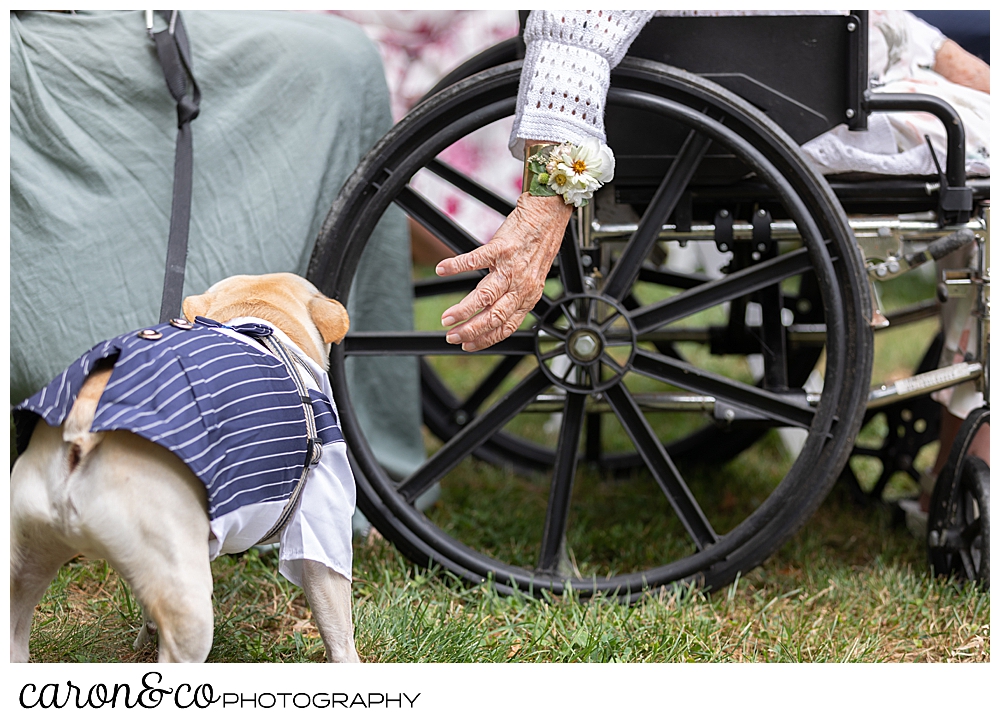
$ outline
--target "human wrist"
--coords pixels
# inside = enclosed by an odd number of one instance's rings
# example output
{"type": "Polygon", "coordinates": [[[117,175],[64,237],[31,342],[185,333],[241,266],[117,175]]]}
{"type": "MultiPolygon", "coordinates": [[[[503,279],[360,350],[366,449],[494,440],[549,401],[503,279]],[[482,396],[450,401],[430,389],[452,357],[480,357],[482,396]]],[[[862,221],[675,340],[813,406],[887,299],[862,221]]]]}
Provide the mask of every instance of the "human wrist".
{"type": "Polygon", "coordinates": [[[555,218],[568,221],[573,211],[573,206],[565,203],[561,196],[534,196],[525,191],[518,198],[517,205],[523,220],[534,225],[541,226],[549,219],[555,218]]]}
{"type": "Polygon", "coordinates": [[[543,258],[548,258],[547,265],[558,251],[566,228],[572,217],[574,207],[565,203],[560,196],[533,196],[525,192],[518,197],[516,213],[519,228],[523,229],[533,248],[540,252],[543,258]]]}

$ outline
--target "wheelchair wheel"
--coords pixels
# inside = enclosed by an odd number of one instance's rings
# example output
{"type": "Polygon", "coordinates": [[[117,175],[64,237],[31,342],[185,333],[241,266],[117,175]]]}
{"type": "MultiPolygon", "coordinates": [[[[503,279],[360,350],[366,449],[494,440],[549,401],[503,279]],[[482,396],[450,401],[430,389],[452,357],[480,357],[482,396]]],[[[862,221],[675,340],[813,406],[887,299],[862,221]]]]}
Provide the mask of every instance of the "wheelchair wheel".
{"type": "MultiPolygon", "coordinates": [[[[380,531],[415,562],[440,566],[471,582],[492,579],[499,590],[604,592],[632,600],[648,589],[686,580],[717,587],[767,558],[818,507],[846,460],[863,415],[871,361],[870,305],[859,253],[841,208],[824,180],[810,169],[792,140],[748,103],[712,83],[654,62],[626,59],[614,73],[607,106],[638,110],[683,130],[685,140],[649,199],[635,233],[614,251],[610,271],[596,286],[572,232],[567,232],[553,278],[529,322],[507,340],[482,353],[468,354],[445,342],[443,330],[355,333],[333,350],[330,375],[358,476],[359,506],[380,531]],[[662,277],[647,262],[659,232],[697,175],[703,157],[726,153],[748,169],[757,202],[795,222],[801,243],[773,245],[769,255],[748,251],[721,279],[662,277]],[[468,403],[443,445],[429,438],[427,462],[400,483],[382,471],[359,425],[343,369],[348,359],[373,355],[415,356],[443,385],[479,366],[478,374],[442,391],[468,403]],[[814,371],[823,381],[807,395],[792,362],[783,301],[807,288],[814,290],[808,332],[820,340],[822,359],[814,371]],[[702,434],[707,415],[710,427],[744,423],[757,442],[724,467],[722,448],[697,464],[679,467],[676,442],[702,434]],[[518,475],[475,463],[471,453],[505,436],[532,441],[553,465],[550,475],[518,475]],[[749,297],[760,300],[764,319],[750,348],[746,339],[698,341],[708,322],[722,328],[749,297]],[[644,463],[626,479],[607,480],[578,465],[596,437],[602,448],[644,463]],[[771,351],[761,382],[750,375],[744,358],[748,348],[771,351]],[[413,506],[417,496],[440,481],[442,500],[425,514],[413,506]],[[775,430],[801,429],[798,453],[783,452],[775,430]]],[[[412,188],[414,175],[430,172],[503,215],[511,204],[442,164],[438,156],[458,139],[513,114],[521,63],[509,63],[465,79],[418,106],[372,150],[345,186],[324,223],[310,265],[309,277],[325,293],[346,302],[361,254],[378,220],[393,203],[459,253],[470,250],[477,242],[412,188]]],[[[480,276],[431,281],[418,286],[418,299],[471,290],[480,276]]],[[[715,203],[710,193],[697,196],[701,205],[715,203]]]]}
{"type": "Polygon", "coordinates": [[[960,428],[947,461],[938,477],[931,503],[928,521],[928,556],[935,575],[951,576],[977,583],[985,589],[989,590],[990,524],[990,481],[989,466],[979,458],[968,456],[967,450],[979,429],[990,421],[988,407],[972,411],[960,428]]]}

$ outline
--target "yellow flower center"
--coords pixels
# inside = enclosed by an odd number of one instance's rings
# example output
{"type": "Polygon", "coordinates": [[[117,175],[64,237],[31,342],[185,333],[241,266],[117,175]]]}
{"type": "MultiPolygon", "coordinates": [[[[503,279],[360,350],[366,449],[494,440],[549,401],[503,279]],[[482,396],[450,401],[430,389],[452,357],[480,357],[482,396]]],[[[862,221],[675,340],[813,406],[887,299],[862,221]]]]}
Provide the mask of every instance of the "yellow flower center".
{"type": "Polygon", "coordinates": [[[560,186],[565,185],[567,181],[567,177],[563,174],[559,173],[554,176],[553,180],[555,184],[560,186]]]}
{"type": "Polygon", "coordinates": [[[582,174],[588,169],[584,160],[575,160],[572,166],[573,171],[577,174],[582,174]]]}

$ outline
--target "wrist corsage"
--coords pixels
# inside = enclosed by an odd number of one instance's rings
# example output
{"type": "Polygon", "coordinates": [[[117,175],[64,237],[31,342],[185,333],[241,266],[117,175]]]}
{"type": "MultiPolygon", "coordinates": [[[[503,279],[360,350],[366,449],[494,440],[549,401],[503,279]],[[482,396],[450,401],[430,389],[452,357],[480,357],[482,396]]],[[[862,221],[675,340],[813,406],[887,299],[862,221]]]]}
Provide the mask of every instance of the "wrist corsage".
{"type": "Polygon", "coordinates": [[[615,160],[610,148],[596,139],[591,138],[578,145],[568,143],[531,146],[526,162],[524,188],[532,196],[548,196],[561,195],[565,203],[580,207],[585,206],[596,190],[613,179],[615,160]]]}

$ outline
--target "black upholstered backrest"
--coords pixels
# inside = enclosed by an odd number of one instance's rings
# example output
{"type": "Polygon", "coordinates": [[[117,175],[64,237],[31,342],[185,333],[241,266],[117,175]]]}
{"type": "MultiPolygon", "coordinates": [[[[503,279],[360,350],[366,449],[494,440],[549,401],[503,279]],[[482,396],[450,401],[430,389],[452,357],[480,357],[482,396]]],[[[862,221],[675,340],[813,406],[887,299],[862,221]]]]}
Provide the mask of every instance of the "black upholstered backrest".
{"type": "Polygon", "coordinates": [[[855,126],[862,113],[861,102],[867,74],[867,18],[854,15],[788,15],[783,16],[709,17],[653,17],[628,51],[630,56],[656,60],[708,78],[743,97],[764,111],[800,144],[841,123],[855,126]]]}

